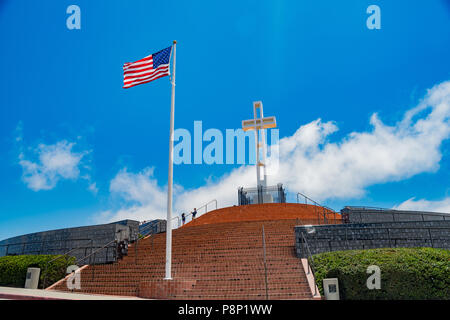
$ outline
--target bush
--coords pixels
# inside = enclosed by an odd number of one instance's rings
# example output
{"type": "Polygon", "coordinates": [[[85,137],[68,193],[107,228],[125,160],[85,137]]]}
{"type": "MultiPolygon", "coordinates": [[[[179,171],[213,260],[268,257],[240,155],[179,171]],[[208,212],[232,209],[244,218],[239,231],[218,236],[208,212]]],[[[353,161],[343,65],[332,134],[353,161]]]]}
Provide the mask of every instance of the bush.
{"type": "Polygon", "coordinates": [[[339,284],[340,298],[352,300],[380,299],[387,300],[412,299],[416,300],[437,299],[450,299],[450,251],[445,249],[425,248],[389,248],[385,249],[356,250],[330,252],[319,254],[313,256],[317,286],[323,296],[323,278],[338,278],[339,284]],[[366,273],[369,265],[377,265],[381,270],[381,289],[368,290],[366,283],[367,279],[371,274],[366,273]]]}
{"type": "Polygon", "coordinates": [[[46,276],[46,286],[49,286],[66,276],[66,270],[68,266],[75,264],[76,260],[75,258],[71,257],[55,255],[20,255],[18,256],[8,256],[0,257],[0,286],[16,287],[23,288],[25,284],[27,271],[28,267],[36,267],[41,269],[39,285],[39,289],[43,287],[43,281],[46,276]],[[60,256],[61,258],[48,264],[48,268],[46,271],[47,262],[48,262],[60,256]]]}

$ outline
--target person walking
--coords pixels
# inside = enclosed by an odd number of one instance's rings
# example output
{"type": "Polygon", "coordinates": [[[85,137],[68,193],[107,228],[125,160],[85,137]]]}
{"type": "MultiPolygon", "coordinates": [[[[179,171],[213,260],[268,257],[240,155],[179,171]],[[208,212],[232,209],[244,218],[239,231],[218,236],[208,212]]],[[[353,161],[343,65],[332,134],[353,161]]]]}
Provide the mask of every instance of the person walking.
{"type": "Polygon", "coordinates": [[[192,211],[192,216],[193,218],[191,219],[195,219],[197,212],[196,208],[195,207],[193,213],[192,211]]]}
{"type": "Polygon", "coordinates": [[[181,216],[182,220],[182,225],[184,225],[186,220],[186,217],[184,211],[181,216]]]}

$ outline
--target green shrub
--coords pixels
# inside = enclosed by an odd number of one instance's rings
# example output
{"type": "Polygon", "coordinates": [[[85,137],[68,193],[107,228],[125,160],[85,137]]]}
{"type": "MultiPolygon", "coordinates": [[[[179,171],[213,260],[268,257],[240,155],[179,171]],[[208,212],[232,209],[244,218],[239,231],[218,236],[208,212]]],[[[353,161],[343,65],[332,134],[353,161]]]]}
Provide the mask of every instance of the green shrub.
{"type": "Polygon", "coordinates": [[[46,270],[47,261],[48,262],[60,256],[56,255],[20,255],[18,256],[8,256],[0,257],[0,286],[16,287],[23,288],[25,284],[27,269],[30,267],[36,267],[41,269],[39,287],[43,287],[43,281],[46,276],[46,286],[49,286],[59,280],[66,276],[66,270],[68,266],[75,264],[76,258],[64,256],[48,264],[48,269],[46,270]]]}
{"type": "Polygon", "coordinates": [[[410,299],[418,300],[435,299],[450,299],[450,251],[445,249],[423,248],[389,248],[385,249],[355,250],[330,252],[319,254],[313,256],[315,269],[316,281],[322,295],[323,295],[323,278],[339,278],[340,299],[356,300],[377,299],[389,300],[410,299]],[[368,290],[366,283],[367,279],[371,274],[366,273],[369,265],[377,265],[381,270],[381,289],[368,290]]]}

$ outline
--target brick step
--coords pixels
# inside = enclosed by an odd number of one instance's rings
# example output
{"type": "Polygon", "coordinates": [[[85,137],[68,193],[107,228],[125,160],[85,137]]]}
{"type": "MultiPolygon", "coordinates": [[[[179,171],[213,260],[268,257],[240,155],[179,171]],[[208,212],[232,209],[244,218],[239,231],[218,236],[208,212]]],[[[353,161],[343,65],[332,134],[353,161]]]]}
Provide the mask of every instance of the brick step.
{"type": "MultiPolygon", "coordinates": [[[[181,262],[186,261],[197,259],[217,259],[217,257],[223,258],[224,257],[228,257],[232,259],[241,260],[248,258],[255,259],[264,259],[264,254],[261,250],[247,251],[242,252],[237,250],[231,250],[227,252],[218,250],[215,254],[214,251],[201,253],[202,252],[194,253],[189,253],[191,254],[173,252],[173,254],[177,255],[173,260],[174,262],[181,261],[181,262]]],[[[146,253],[133,257],[128,257],[128,259],[119,260],[118,262],[127,263],[134,263],[142,260],[150,262],[154,261],[157,262],[165,261],[165,255],[151,255],[150,253],[146,253]]],[[[270,250],[266,251],[266,259],[281,259],[284,257],[290,258],[295,258],[294,253],[294,249],[290,250],[286,250],[285,252],[271,252],[270,250]]]]}
{"type": "MultiPolygon", "coordinates": [[[[174,261],[186,259],[191,259],[190,256],[194,257],[209,258],[228,256],[232,258],[243,258],[248,257],[257,258],[263,258],[264,254],[262,249],[244,249],[240,250],[236,249],[220,250],[221,249],[215,250],[211,249],[211,250],[200,252],[189,252],[191,253],[174,251],[171,253],[175,254],[174,261]]],[[[280,258],[285,257],[286,255],[294,257],[294,248],[289,248],[293,250],[266,250],[266,257],[270,259],[269,255],[273,255],[280,258]]],[[[159,261],[164,257],[165,260],[165,254],[149,253],[143,253],[136,257],[137,259],[145,259],[159,261]]],[[[130,261],[134,259],[136,258],[132,257],[128,256],[128,259],[120,260],[121,261],[130,261]]]]}
{"type": "MultiPolygon", "coordinates": [[[[247,258],[239,255],[233,255],[229,255],[199,256],[176,259],[173,260],[172,265],[182,265],[186,264],[191,265],[196,265],[200,263],[208,263],[212,264],[217,262],[218,265],[240,265],[248,261],[250,263],[264,263],[264,257],[259,255],[252,256],[248,255],[247,258]],[[227,262],[229,258],[232,262],[227,262]]],[[[157,260],[141,258],[142,259],[133,259],[129,261],[124,260],[119,264],[120,266],[129,267],[133,268],[134,267],[138,268],[144,265],[151,266],[164,265],[166,260],[157,260]]],[[[266,263],[277,263],[283,261],[282,256],[267,255],[266,263]]],[[[292,263],[300,263],[298,259],[292,256],[285,256],[285,261],[289,261],[292,263]]],[[[96,267],[100,270],[100,266],[96,264],[96,267]]]]}
{"type": "MultiPolygon", "coordinates": [[[[240,296],[243,298],[253,296],[266,296],[266,289],[262,286],[257,288],[234,288],[230,289],[200,290],[193,289],[191,290],[183,290],[180,294],[174,295],[177,297],[185,296],[187,298],[205,297],[212,296],[240,296]]],[[[101,287],[89,286],[73,292],[84,293],[100,293],[116,295],[135,296],[138,292],[137,286],[126,288],[118,288],[114,286],[103,286],[101,287]]],[[[269,298],[276,298],[282,295],[289,297],[295,296],[298,298],[310,298],[311,294],[308,288],[301,289],[291,288],[283,289],[269,288],[267,291],[269,298]]]]}
{"type": "Polygon", "coordinates": [[[133,297],[137,297],[137,289],[135,288],[133,289],[120,291],[113,288],[97,288],[97,289],[74,291],[74,293],[96,294],[106,295],[127,296],[133,297]]]}
{"type": "MultiPolygon", "coordinates": [[[[207,270],[213,268],[219,269],[242,268],[248,268],[253,267],[264,268],[264,262],[260,259],[255,260],[237,261],[227,262],[229,261],[224,261],[216,263],[209,261],[202,263],[198,261],[179,263],[173,263],[172,265],[174,270],[197,270],[202,269],[207,270]]],[[[162,263],[144,263],[138,264],[117,265],[116,267],[102,268],[99,266],[90,266],[83,270],[85,273],[98,272],[104,272],[108,273],[113,272],[151,272],[160,269],[164,269],[165,265],[162,263]]],[[[274,260],[266,261],[267,268],[286,268],[291,267],[296,268],[300,268],[300,261],[296,258],[295,260],[286,262],[287,261],[274,260]]]]}
{"type": "MultiPolygon", "coordinates": [[[[210,295],[218,295],[222,296],[231,295],[243,294],[247,295],[266,295],[266,291],[264,288],[245,288],[241,289],[215,290],[208,291],[184,290],[177,295],[181,295],[194,297],[197,295],[209,296],[210,295]]],[[[310,298],[311,294],[308,289],[303,291],[299,290],[293,291],[292,289],[286,290],[270,290],[270,288],[267,292],[270,296],[285,294],[291,294],[302,295],[310,298]]]]}
{"type": "Polygon", "coordinates": [[[103,281],[99,282],[93,281],[85,282],[81,282],[81,288],[83,289],[94,288],[109,287],[113,287],[119,289],[125,289],[134,288],[139,284],[140,280],[137,279],[136,281],[128,281],[127,283],[123,282],[109,281],[103,281]]]}
{"type": "MultiPolygon", "coordinates": [[[[244,228],[240,226],[228,227],[225,229],[220,231],[217,229],[212,228],[208,225],[208,229],[202,230],[198,230],[193,228],[185,229],[177,229],[173,230],[173,235],[177,237],[177,239],[185,239],[191,236],[195,235],[197,237],[194,239],[189,239],[192,241],[196,241],[199,239],[210,239],[210,235],[216,235],[219,237],[211,239],[217,239],[221,237],[227,237],[226,239],[232,238],[236,238],[242,235],[257,235],[262,239],[262,227],[250,228],[244,228]]],[[[273,226],[271,227],[265,226],[265,230],[264,234],[269,237],[271,236],[294,237],[290,234],[285,232],[292,232],[296,225],[292,224],[288,226],[273,226]]],[[[165,232],[157,235],[142,239],[139,241],[165,241],[165,232]]]]}
{"type": "MultiPolygon", "coordinates": [[[[234,262],[227,262],[227,261],[219,263],[212,262],[200,263],[195,262],[193,263],[176,263],[172,264],[174,270],[202,270],[219,269],[252,268],[256,266],[260,268],[264,268],[264,262],[260,260],[254,260],[256,261],[234,262]]],[[[128,265],[121,265],[114,268],[101,268],[95,267],[95,269],[88,267],[84,272],[88,273],[97,271],[108,272],[148,272],[152,270],[160,269],[165,267],[165,265],[161,263],[157,263],[153,264],[149,263],[148,264],[128,265]]],[[[297,260],[287,264],[286,261],[280,261],[272,260],[266,262],[267,269],[276,268],[286,268],[291,267],[300,268],[300,262],[297,260]]]]}
{"type": "MultiPolygon", "coordinates": [[[[176,233],[173,233],[175,241],[182,244],[189,240],[190,243],[211,242],[218,242],[221,240],[229,242],[237,241],[241,237],[247,237],[252,240],[257,241],[262,241],[262,234],[261,230],[252,230],[246,231],[239,229],[233,229],[222,233],[213,232],[209,233],[204,233],[196,232],[196,237],[194,238],[194,234],[190,235],[186,234],[178,235],[178,237],[176,233]]],[[[265,232],[265,240],[269,241],[276,238],[285,239],[293,239],[294,235],[287,232],[294,232],[294,226],[293,227],[285,230],[279,230],[276,232],[265,232]]],[[[160,244],[165,242],[167,240],[163,237],[155,238],[148,238],[139,240],[138,244],[142,243],[153,244],[159,243],[160,244]]]]}
{"type": "MultiPolygon", "coordinates": [[[[224,280],[237,281],[248,280],[265,281],[265,274],[262,272],[258,272],[243,274],[245,273],[238,274],[234,273],[214,273],[192,274],[175,273],[174,271],[173,276],[182,279],[186,278],[190,279],[210,281],[213,280],[224,280]]],[[[91,282],[93,281],[97,283],[106,282],[116,282],[118,278],[124,281],[137,281],[151,279],[160,280],[164,278],[165,273],[162,272],[158,274],[148,275],[124,276],[118,275],[109,277],[93,276],[81,276],[82,282],[91,282]]],[[[305,276],[299,272],[295,274],[291,273],[287,274],[268,274],[267,276],[269,283],[279,280],[285,281],[299,281],[305,276]]]]}
{"type": "MultiPolygon", "coordinates": [[[[205,252],[210,252],[216,250],[220,251],[229,252],[239,250],[245,250],[249,251],[253,250],[262,252],[264,247],[260,244],[256,246],[245,245],[237,246],[226,246],[228,245],[220,246],[194,246],[181,249],[177,247],[173,247],[172,253],[179,253],[184,254],[186,253],[193,254],[205,252]]],[[[137,253],[133,250],[129,250],[127,256],[132,256],[146,253],[150,255],[164,255],[165,244],[160,250],[148,250],[144,248],[140,248],[137,253]]],[[[293,241],[284,245],[278,243],[276,246],[266,246],[266,251],[272,251],[276,252],[278,249],[281,253],[286,250],[295,248],[293,241]]]]}
{"type": "MultiPolygon", "coordinates": [[[[207,281],[233,281],[237,283],[241,282],[245,283],[245,281],[265,281],[265,274],[261,271],[260,273],[242,274],[238,275],[234,274],[202,274],[204,275],[194,274],[185,275],[178,273],[174,273],[174,277],[180,279],[189,279],[207,281]]],[[[81,276],[81,282],[91,282],[93,278],[95,283],[125,281],[132,282],[152,279],[159,280],[164,279],[164,274],[162,271],[160,274],[148,275],[122,276],[118,274],[114,276],[108,277],[88,276],[81,276]]],[[[304,281],[304,274],[299,273],[295,274],[289,273],[291,274],[268,274],[267,277],[269,283],[292,282],[304,281]]]]}
{"type": "MultiPolygon", "coordinates": [[[[173,244],[173,251],[198,251],[216,249],[229,249],[227,250],[236,249],[263,249],[263,243],[261,242],[253,243],[249,242],[247,243],[232,243],[210,244],[200,243],[198,244],[180,245],[173,244]]],[[[141,245],[136,248],[130,247],[128,251],[130,254],[135,253],[136,250],[139,251],[157,253],[163,253],[165,250],[165,243],[160,245],[156,248],[151,246],[141,245]]],[[[272,243],[266,243],[266,249],[293,247],[295,246],[295,242],[293,238],[292,240],[285,241],[275,241],[272,243]]]]}
{"type": "MultiPolygon", "coordinates": [[[[222,247],[216,246],[190,247],[183,249],[173,247],[172,254],[191,254],[195,255],[200,254],[207,254],[215,252],[223,252],[244,251],[263,252],[263,245],[253,246],[226,246],[226,245],[222,247]]],[[[126,257],[145,256],[163,257],[166,253],[162,250],[148,250],[144,248],[140,248],[137,253],[129,249],[128,255],[124,256],[124,260],[126,257]]],[[[284,245],[277,244],[276,246],[266,246],[266,252],[283,253],[287,251],[295,252],[294,241],[284,245]]],[[[166,247],[164,245],[162,249],[166,247]]]]}
{"type": "MultiPolygon", "coordinates": [[[[229,255],[237,257],[244,257],[249,255],[254,256],[263,256],[263,248],[241,248],[243,249],[235,248],[230,248],[226,249],[218,248],[215,250],[212,248],[207,250],[199,250],[183,251],[173,250],[172,254],[176,255],[173,259],[182,259],[187,257],[185,256],[191,256],[196,257],[200,256],[205,257],[217,255],[229,255]]],[[[131,261],[135,259],[146,259],[158,261],[165,257],[165,253],[159,252],[151,252],[143,251],[136,255],[131,253],[130,253],[121,260],[118,261],[131,261]]],[[[266,248],[266,256],[272,255],[277,256],[281,258],[287,255],[293,257],[295,256],[295,250],[293,246],[281,248],[266,248]]]]}
{"type": "MultiPolygon", "coordinates": [[[[183,269],[188,268],[193,269],[204,268],[224,268],[247,267],[258,265],[259,266],[264,266],[264,261],[261,259],[251,259],[253,260],[237,261],[224,261],[216,263],[208,260],[202,263],[202,260],[178,262],[172,263],[173,269],[183,269]]],[[[160,268],[165,266],[164,263],[144,263],[133,264],[117,265],[116,267],[106,268],[102,268],[98,265],[94,267],[92,266],[87,267],[85,270],[90,272],[91,270],[108,272],[117,271],[143,271],[143,272],[160,268]]],[[[282,267],[287,266],[300,265],[300,261],[297,259],[286,263],[286,261],[276,259],[272,259],[266,262],[266,266],[277,267],[282,267]]]]}
{"type": "MultiPolygon", "coordinates": [[[[299,265],[277,265],[269,266],[265,269],[263,264],[259,263],[258,265],[248,266],[236,266],[214,267],[204,268],[206,267],[200,267],[198,268],[186,266],[183,268],[173,268],[173,272],[182,272],[187,274],[191,273],[196,274],[208,272],[222,272],[226,273],[231,272],[231,273],[236,272],[242,273],[249,272],[264,272],[267,270],[268,273],[281,274],[289,273],[293,271],[299,271],[304,269],[299,265]]],[[[82,275],[87,276],[94,274],[96,275],[111,276],[118,274],[123,274],[123,273],[132,275],[135,274],[154,274],[162,272],[165,270],[164,266],[159,266],[159,267],[146,270],[125,269],[119,270],[83,270],[82,275]]]]}
{"type": "MultiPolygon", "coordinates": [[[[236,292],[261,290],[265,290],[265,283],[258,283],[254,284],[242,285],[226,286],[214,286],[216,287],[200,285],[197,284],[192,287],[192,289],[187,289],[184,291],[196,291],[200,290],[202,292],[236,292]]],[[[100,288],[104,288],[108,290],[127,291],[134,291],[139,283],[129,284],[114,282],[106,282],[100,284],[94,283],[82,284],[81,287],[82,290],[87,291],[94,290],[100,288]]],[[[309,286],[306,284],[288,285],[281,285],[280,284],[276,285],[268,286],[268,292],[286,290],[304,292],[309,292],[309,286]]]]}
{"type": "MultiPolygon", "coordinates": [[[[236,275],[234,277],[231,275],[212,274],[208,275],[189,275],[189,278],[192,279],[198,280],[198,279],[202,280],[206,280],[211,281],[209,280],[227,279],[250,280],[254,279],[258,279],[261,281],[265,281],[265,275],[262,273],[258,274],[236,275]]],[[[287,275],[283,277],[286,281],[302,279],[303,275],[299,274],[293,277],[287,275]]],[[[272,279],[276,279],[279,278],[278,275],[274,274],[275,275],[268,275],[268,282],[272,281],[272,279]]]]}
{"type": "MultiPolygon", "coordinates": [[[[205,295],[201,294],[193,295],[178,295],[174,297],[174,299],[185,300],[266,300],[266,296],[265,292],[258,294],[236,294],[220,295],[205,295]]],[[[269,299],[275,300],[284,299],[288,300],[291,299],[312,299],[311,294],[303,293],[288,294],[284,293],[273,293],[269,295],[269,299]]]]}
{"type": "MultiPolygon", "coordinates": [[[[247,257],[254,258],[264,258],[264,254],[261,249],[245,250],[239,250],[235,249],[229,250],[212,250],[200,252],[190,252],[189,254],[185,252],[171,252],[176,255],[173,259],[175,261],[189,260],[195,258],[210,258],[212,259],[218,256],[222,257],[227,256],[231,258],[239,259],[243,259],[247,257]]],[[[119,261],[129,262],[132,263],[139,260],[160,261],[165,261],[165,254],[155,254],[143,252],[139,255],[135,256],[125,256],[125,258],[119,261]]],[[[284,257],[290,257],[295,258],[295,253],[294,248],[290,248],[283,250],[266,250],[266,258],[268,259],[272,257],[280,259],[284,257]]]]}
{"type": "MultiPolygon", "coordinates": [[[[265,275],[265,269],[252,269],[254,270],[232,271],[210,271],[188,272],[181,270],[173,270],[173,274],[178,278],[191,278],[214,277],[220,274],[223,278],[230,279],[239,279],[251,276],[257,277],[265,275]]],[[[158,277],[162,278],[165,273],[163,269],[162,269],[157,272],[147,273],[140,273],[138,272],[125,274],[119,272],[107,274],[98,273],[98,274],[86,273],[81,275],[81,279],[94,279],[97,281],[122,278],[123,279],[150,278],[158,277]]],[[[286,271],[270,270],[270,269],[266,271],[269,278],[277,278],[281,279],[294,277],[300,278],[305,276],[303,269],[290,269],[286,271]]]]}
{"type": "MultiPolygon", "coordinates": [[[[253,293],[257,291],[265,292],[265,287],[264,283],[259,285],[249,286],[223,287],[219,287],[215,288],[211,287],[199,287],[195,286],[192,290],[187,290],[182,293],[187,294],[193,294],[193,295],[202,293],[206,295],[207,294],[213,294],[236,293],[243,293],[241,292],[253,293]]],[[[302,287],[268,287],[268,292],[287,292],[294,293],[292,292],[305,293],[309,293],[310,295],[310,290],[308,286],[304,286],[302,287]]]]}
{"type": "MultiPolygon", "coordinates": [[[[143,272],[160,268],[164,268],[164,263],[155,263],[151,262],[147,263],[145,261],[141,261],[136,264],[121,265],[115,268],[105,269],[101,269],[97,267],[95,270],[101,270],[106,272],[117,271],[143,271],[143,272]]],[[[264,262],[260,259],[256,259],[254,260],[236,261],[230,262],[226,262],[222,261],[214,265],[214,260],[208,260],[204,263],[207,264],[204,268],[216,267],[223,268],[227,268],[242,267],[259,265],[263,266],[264,262]]],[[[187,268],[194,269],[200,268],[202,265],[202,259],[198,260],[194,260],[172,263],[173,269],[183,269],[187,268]]],[[[300,260],[295,260],[287,264],[283,261],[277,260],[266,261],[266,265],[277,268],[280,267],[296,265],[300,265],[300,260]]],[[[91,268],[88,270],[92,270],[91,268]]]]}
{"type": "MultiPolygon", "coordinates": [[[[236,237],[232,237],[226,238],[228,236],[226,235],[221,236],[217,235],[211,235],[205,238],[201,238],[193,240],[192,237],[187,237],[184,239],[174,237],[173,245],[183,247],[181,246],[196,245],[208,244],[215,245],[219,245],[224,243],[232,245],[234,244],[238,245],[242,245],[243,243],[238,241],[243,238],[248,239],[248,243],[255,243],[260,245],[262,242],[262,236],[254,234],[243,234],[236,237]],[[216,240],[211,240],[212,237],[217,237],[216,240]]],[[[291,243],[295,240],[294,236],[285,237],[276,235],[277,236],[266,235],[265,241],[267,245],[268,244],[274,243],[276,239],[280,242],[291,242],[291,243]]],[[[150,241],[146,240],[140,240],[137,245],[137,247],[143,246],[146,247],[159,247],[165,244],[165,240],[163,241],[150,241]]],[[[133,248],[137,244],[133,243],[128,247],[133,248]]],[[[293,229],[288,232],[294,232],[294,229],[293,229]]]]}
{"type": "MultiPolygon", "coordinates": [[[[236,243],[230,244],[226,243],[216,244],[206,244],[202,243],[197,245],[193,244],[183,246],[174,244],[173,247],[173,252],[194,251],[200,251],[216,249],[219,250],[233,250],[240,249],[238,250],[253,249],[263,249],[263,245],[261,242],[255,243],[248,242],[246,243],[236,243]]],[[[294,239],[285,242],[275,241],[272,243],[266,243],[266,250],[279,248],[283,249],[287,247],[294,247],[294,239]]],[[[141,245],[137,247],[138,251],[141,250],[144,252],[159,253],[163,253],[163,249],[165,248],[165,244],[159,246],[159,250],[156,250],[150,246],[141,245]]],[[[130,255],[135,254],[135,249],[129,246],[128,254],[130,255]]]]}
{"type": "MultiPolygon", "coordinates": [[[[312,299],[304,271],[295,253],[294,226],[301,223],[297,218],[273,221],[255,221],[207,224],[201,225],[199,220],[173,231],[172,274],[175,280],[185,280],[193,283],[192,289],[188,286],[183,294],[179,294],[168,298],[211,299],[265,299],[265,274],[267,269],[267,276],[269,297],[275,299],[312,299]],[[266,270],[264,266],[262,231],[263,225],[265,233],[266,259],[266,270]]],[[[89,266],[81,272],[82,292],[137,296],[143,282],[165,283],[162,280],[165,274],[165,233],[151,236],[129,246],[128,255],[114,264],[89,266]]],[[[143,291],[151,295],[151,290],[160,290],[162,287],[150,285],[143,291]]],[[[65,284],[61,283],[58,287],[64,289],[65,284]]],[[[162,292],[155,292],[156,297],[162,292]]]]}
{"type": "MultiPolygon", "coordinates": [[[[202,292],[215,291],[219,292],[220,291],[228,291],[232,290],[239,291],[262,289],[266,290],[265,289],[265,283],[261,283],[253,285],[241,285],[219,286],[214,287],[212,286],[198,285],[197,283],[192,290],[198,290],[202,292]]],[[[268,285],[268,292],[278,290],[289,290],[293,291],[310,292],[309,284],[287,285],[283,284],[279,285],[268,285]]]]}
{"type": "MultiPolygon", "coordinates": [[[[252,266],[254,267],[242,268],[234,268],[230,267],[226,268],[206,269],[196,269],[187,267],[182,269],[172,269],[176,273],[182,273],[188,275],[190,274],[195,275],[207,273],[240,274],[252,273],[258,272],[263,273],[267,271],[263,266],[259,267],[252,266]]],[[[149,275],[163,273],[165,270],[164,266],[159,268],[144,272],[134,271],[112,271],[104,276],[113,276],[117,274],[127,273],[131,275],[149,275]]],[[[266,268],[269,274],[289,274],[293,272],[302,271],[301,266],[290,266],[282,269],[273,267],[266,268]]],[[[93,274],[98,275],[104,272],[87,272],[83,274],[87,277],[93,274]]]]}
{"type": "MultiPolygon", "coordinates": [[[[219,243],[199,243],[197,244],[193,243],[188,245],[176,244],[176,243],[172,245],[173,251],[192,251],[190,250],[198,251],[214,249],[229,249],[227,250],[236,249],[263,249],[263,244],[261,241],[257,242],[250,242],[250,241],[243,243],[241,239],[241,243],[237,242],[229,243],[225,242],[219,243]]],[[[155,246],[143,244],[139,245],[135,248],[130,246],[128,251],[130,255],[131,254],[135,253],[135,250],[140,251],[156,253],[163,253],[165,248],[165,243],[155,246]]],[[[275,240],[272,242],[266,242],[266,249],[275,248],[294,247],[295,243],[295,239],[291,239],[283,241],[279,240],[275,240]]]]}

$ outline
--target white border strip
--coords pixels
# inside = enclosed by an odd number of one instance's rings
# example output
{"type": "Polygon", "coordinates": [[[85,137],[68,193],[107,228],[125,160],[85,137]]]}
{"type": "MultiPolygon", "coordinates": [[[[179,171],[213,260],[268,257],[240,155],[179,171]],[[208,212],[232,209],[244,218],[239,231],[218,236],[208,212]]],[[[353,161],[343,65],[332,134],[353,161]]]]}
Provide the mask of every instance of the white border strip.
{"type": "Polygon", "coordinates": [[[315,282],[315,279],[313,273],[308,270],[310,270],[309,267],[308,261],[306,258],[302,258],[301,260],[304,271],[306,275],[309,286],[314,300],[322,300],[319,290],[315,282]],[[314,292],[318,292],[317,293],[315,296],[314,292]]]}

